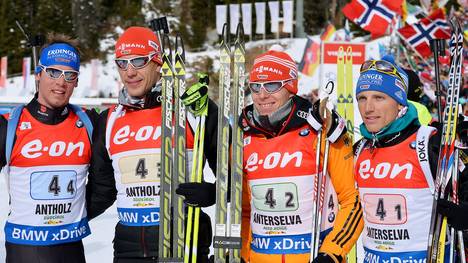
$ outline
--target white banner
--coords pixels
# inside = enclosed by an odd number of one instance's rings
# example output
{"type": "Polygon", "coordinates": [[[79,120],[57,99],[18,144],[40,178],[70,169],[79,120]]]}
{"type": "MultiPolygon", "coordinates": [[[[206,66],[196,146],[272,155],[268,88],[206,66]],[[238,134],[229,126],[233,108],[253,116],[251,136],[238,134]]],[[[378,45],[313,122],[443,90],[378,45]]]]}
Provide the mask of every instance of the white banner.
{"type": "Polygon", "coordinates": [[[0,88],[4,88],[6,87],[7,71],[7,56],[3,56],[1,59],[0,66],[0,88]]]}
{"type": "Polygon", "coordinates": [[[26,90],[28,87],[30,79],[31,67],[31,57],[24,57],[23,60],[23,66],[22,70],[23,74],[23,90],[26,90]]]}
{"type": "Polygon", "coordinates": [[[283,32],[288,33],[292,33],[293,31],[293,1],[284,1],[282,2],[283,8],[283,32]]]}
{"type": "Polygon", "coordinates": [[[222,33],[223,26],[227,21],[227,6],[225,5],[216,5],[216,28],[218,35],[221,35],[222,33]]]}
{"type": "Polygon", "coordinates": [[[237,24],[238,26],[240,16],[239,11],[239,4],[231,4],[229,5],[230,15],[230,30],[231,34],[236,34],[237,24]]]}
{"type": "Polygon", "coordinates": [[[268,2],[270,12],[271,22],[271,32],[275,33],[278,32],[279,16],[279,2],[277,1],[270,1],[272,2],[268,2]]]}
{"type": "Polygon", "coordinates": [[[252,32],[251,27],[253,26],[251,25],[252,19],[252,12],[251,7],[253,6],[249,3],[243,3],[241,7],[242,7],[242,19],[244,30],[245,35],[250,35],[252,32]]]}
{"type": "Polygon", "coordinates": [[[255,3],[256,19],[256,33],[259,34],[264,34],[265,32],[265,22],[266,16],[265,14],[266,10],[266,6],[265,2],[257,2],[255,3]]]}

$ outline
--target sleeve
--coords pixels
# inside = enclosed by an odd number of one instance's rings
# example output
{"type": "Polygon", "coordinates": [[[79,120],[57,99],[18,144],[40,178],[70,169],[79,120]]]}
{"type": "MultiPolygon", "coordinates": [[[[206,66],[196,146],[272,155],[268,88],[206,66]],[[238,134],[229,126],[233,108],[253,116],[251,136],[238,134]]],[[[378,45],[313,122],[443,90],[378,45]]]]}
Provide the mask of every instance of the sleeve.
{"type": "Polygon", "coordinates": [[[3,168],[6,164],[6,140],[7,128],[8,120],[2,115],[0,115],[0,167],[3,168]]]}
{"type": "Polygon", "coordinates": [[[242,192],[242,211],[241,232],[242,246],[241,251],[241,255],[242,259],[246,262],[250,262],[250,244],[252,240],[251,234],[250,221],[250,195],[251,197],[250,189],[247,178],[243,175],[242,192]]]}
{"type": "Polygon", "coordinates": [[[93,133],[92,137],[93,141],[95,141],[96,133],[97,126],[99,125],[99,120],[100,116],[99,115],[94,108],[92,109],[88,109],[85,111],[91,121],[91,122],[93,126],[93,133]]]}
{"type": "Polygon", "coordinates": [[[204,142],[205,147],[204,148],[204,153],[212,170],[215,175],[216,173],[217,151],[217,132],[218,127],[217,123],[218,113],[218,108],[216,104],[209,98],[208,107],[208,115],[206,119],[205,135],[204,142]]]}
{"type": "Polygon", "coordinates": [[[354,177],[352,142],[348,135],[344,134],[338,141],[330,145],[328,167],[331,180],[337,194],[338,200],[340,207],[338,211],[336,220],[332,230],[323,241],[320,251],[326,254],[340,256],[344,259],[347,254],[356,242],[363,228],[362,208],[360,203],[359,196],[354,177]]]}
{"type": "Polygon", "coordinates": [[[105,135],[108,110],[102,112],[94,129],[93,135],[92,156],[88,176],[88,182],[86,188],[86,198],[88,218],[91,219],[103,213],[106,209],[112,205],[116,198],[117,192],[115,185],[114,171],[105,146],[105,135]]]}

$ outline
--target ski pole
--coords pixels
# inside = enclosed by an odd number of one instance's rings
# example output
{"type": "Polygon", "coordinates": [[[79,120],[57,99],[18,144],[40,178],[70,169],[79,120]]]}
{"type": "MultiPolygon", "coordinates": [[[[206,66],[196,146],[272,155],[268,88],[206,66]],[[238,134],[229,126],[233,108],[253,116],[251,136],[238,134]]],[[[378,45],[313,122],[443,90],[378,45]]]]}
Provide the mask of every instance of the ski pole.
{"type": "Polygon", "coordinates": [[[328,162],[329,142],[326,138],[326,125],[328,116],[327,115],[326,104],[329,96],[333,91],[334,87],[334,83],[331,81],[329,81],[325,88],[328,94],[320,103],[319,110],[320,113],[320,108],[324,107],[324,116],[321,116],[323,124],[317,135],[316,158],[316,165],[317,169],[316,176],[314,179],[314,187],[315,191],[314,195],[313,216],[312,230],[311,255],[310,262],[318,255],[321,227],[321,222],[325,187],[328,162]],[[324,157],[323,166],[320,165],[320,159],[322,139],[323,134],[325,142],[324,157]],[[325,131],[325,134],[322,133],[325,131]]]}
{"type": "MultiPolygon", "coordinates": [[[[193,153],[193,160],[190,178],[190,182],[202,182],[203,157],[205,122],[208,109],[208,90],[207,86],[209,81],[206,75],[200,74],[199,77],[199,83],[194,85],[182,94],[181,99],[185,105],[196,118],[197,125],[195,131],[193,153]]],[[[188,215],[185,236],[185,245],[184,262],[188,263],[192,257],[191,262],[196,262],[197,256],[198,235],[199,223],[199,218],[200,208],[189,205],[188,208],[188,215]],[[192,250],[192,254],[190,254],[191,248],[192,250]]]]}
{"type": "MultiPolygon", "coordinates": [[[[33,36],[33,37],[28,33],[26,31],[19,21],[20,20],[15,20],[16,24],[25,37],[27,41],[27,46],[31,48],[32,48],[34,70],[34,72],[37,67],[38,63],[37,52],[36,47],[38,47],[42,46],[45,42],[45,36],[40,34],[33,36]]],[[[35,80],[35,85],[37,91],[38,88],[38,80],[35,80]]]]}
{"type": "Polygon", "coordinates": [[[436,92],[435,94],[437,98],[438,120],[441,121],[442,119],[441,97],[440,84],[440,79],[439,62],[438,60],[439,56],[445,56],[445,39],[433,39],[431,40],[430,41],[430,45],[433,52],[434,58],[434,66],[436,82],[436,92]]]}
{"type": "Polygon", "coordinates": [[[162,17],[156,18],[150,21],[150,27],[157,35],[159,40],[161,41],[161,31],[165,34],[169,34],[169,29],[166,17],[164,16],[162,17]]]}

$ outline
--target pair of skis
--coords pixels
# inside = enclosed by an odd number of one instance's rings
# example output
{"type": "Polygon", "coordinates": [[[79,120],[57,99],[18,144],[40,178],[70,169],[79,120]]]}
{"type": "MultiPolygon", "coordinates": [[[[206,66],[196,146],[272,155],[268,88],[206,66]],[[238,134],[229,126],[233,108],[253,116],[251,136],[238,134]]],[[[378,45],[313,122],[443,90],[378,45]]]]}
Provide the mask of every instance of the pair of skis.
{"type": "Polygon", "coordinates": [[[168,34],[168,25],[165,17],[156,19],[151,22],[151,29],[157,33],[161,43],[163,52],[162,57],[163,64],[161,68],[162,75],[161,80],[162,127],[161,134],[161,162],[160,185],[160,212],[159,243],[158,258],[160,262],[182,262],[184,255],[184,224],[185,214],[184,210],[183,197],[176,194],[175,191],[179,184],[185,182],[186,158],[186,143],[185,139],[186,115],[186,109],[180,97],[185,91],[185,51],[181,37],[177,34],[175,42],[175,55],[173,60],[171,43],[168,34]],[[162,37],[160,31],[164,31],[162,37]]]}
{"type": "MultiPolygon", "coordinates": [[[[451,21],[452,29],[452,33],[449,44],[450,49],[451,61],[449,73],[449,85],[446,98],[446,105],[444,110],[442,136],[438,162],[438,166],[435,183],[434,199],[428,244],[428,262],[444,262],[447,225],[447,218],[441,216],[436,213],[436,201],[441,198],[445,198],[445,189],[448,181],[452,178],[452,185],[453,189],[451,197],[452,201],[457,202],[458,162],[458,151],[456,148],[456,128],[458,121],[458,108],[459,110],[458,100],[461,83],[463,59],[463,31],[458,21],[451,21]]],[[[460,230],[457,234],[461,261],[465,263],[464,247],[462,234],[460,230]]],[[[453,263],[455,250],[452,245],[449,258],[453,263]]],[[[452,242],[454,242],[454,235],[451,235],[452,242]]],[[[450,231],[454,234],[453,230],[450,231]]]]}
{"type": "Polygon", "coordinates": [[[341,45],[338,50],[337,63],[337,111],[346,121],[346,125],[348,132],[352,139],[354,131],[354,118],[353,95],[353,66],[352,47],[348,45],[346,53],[341,45]]]}
{"type": "MultiPolygon", "coordinates": [[[[337,111],[346,121],[346,126],[351,139],[354,137],[354,122],[353,85],[353,64],[352,47],[348,46],[345,53],[343,46],[340,46],[338,51],[337,62],[337,111]]],[[[354,245],[349,253],[348,252],[347,259],[348,263],[357,263],[357,256],[356,245],[354,245]]]]}
{"type": "Polygon", "coordinates": [[[215,249],[215,263],[222,263],[226,262],[226,250],[229,249],[229,262],[234,263],[241,263],[240,249],[242,245],[241,240],[241,226],[243,159],[243,133],[238,124],[238,120],[241,114],[244,104],[245,72],[245,51],[243,37],[244,33],[242,24],[240,22],[237,27],[233,53],[231,55],[229,37],[230,32],[227,23],[223,27],[222,38],[220,50],[219,98],[218,128],[217,147],[216,192],[215,227],[214,247],[215,249]],[[228,215],[227,196],[229,172],[230,172],[230,200],[231,204],[229,213],[230,224],[228,225],[227,219],[228,215]],[[231,90],[231,65],[233,55],[233,86],[231,90]],[[232,124],[232,136],[230,134],[230,124],[232,124]],[[232,145],[232,154],[230,154],[230,145],[232,145]],[[231,169],[229,169],[229,160],[231,160],[231,169]],[[232,137],[232,143],[229,142],[232,137]]]}

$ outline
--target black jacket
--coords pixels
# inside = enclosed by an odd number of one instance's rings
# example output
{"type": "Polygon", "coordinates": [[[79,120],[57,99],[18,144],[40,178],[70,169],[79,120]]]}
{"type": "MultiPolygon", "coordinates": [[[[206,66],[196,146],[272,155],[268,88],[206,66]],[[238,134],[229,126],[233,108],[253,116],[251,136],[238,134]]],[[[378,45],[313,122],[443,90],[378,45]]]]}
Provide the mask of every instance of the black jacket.
{"type": "MultiPolygon", "coordinates": [[[[93,154],[90,166],[87,188],[87,202],[88,216],[91,219],[99,215],[112,205],[116,198],[117,193],[113,167],[105,145],[105,140],[107,117],[110,110],[106,110],[101,113],[97,127],[95,139],[93,145],[93,154]]],[[[159,226],[151,226],[147,227],[139,226],[128,226],[117,223],[114,241],[114,257],[128,258],[157,257],[158,253],[158,232],[159,226]]],[[[215,103],[210,100],[208,107],[208,115],[206,119],[206,124],[204,146],[204,154],[212,170],[216,171],[216,147],[217,125],[217,107],[215,103]]],[[[199,242],[199,255],[208,255],[212,236],[211,223],[208,215],[201,213],[200,219],[199,242]]],[[[147,109],[150,108],[161,107],[160,99],[153,99],[143,107],[147,109]]],[[[160,96],[160,92],[153,92],[152,96],[160,96]]]]}

